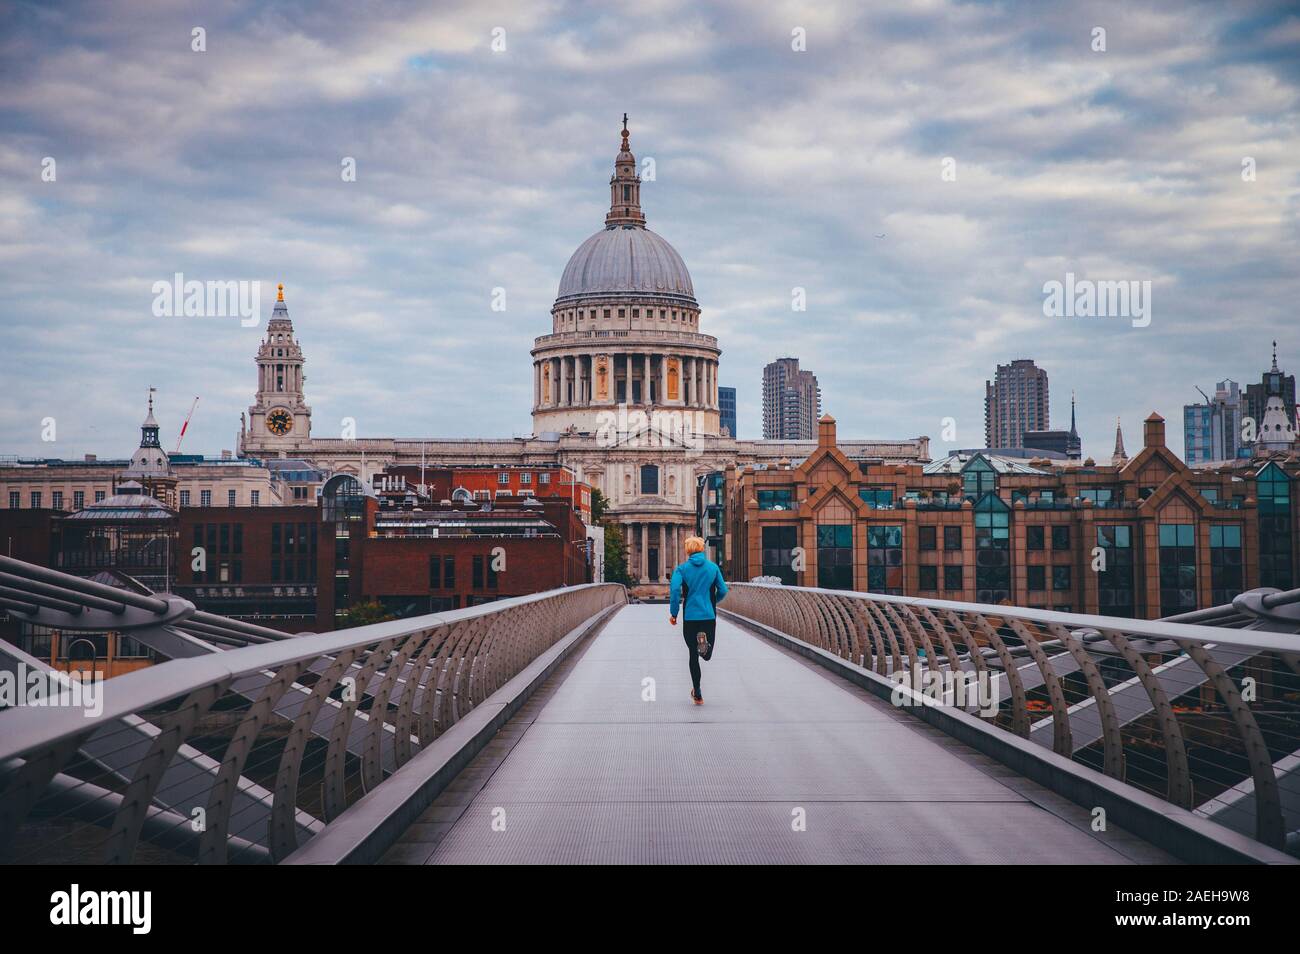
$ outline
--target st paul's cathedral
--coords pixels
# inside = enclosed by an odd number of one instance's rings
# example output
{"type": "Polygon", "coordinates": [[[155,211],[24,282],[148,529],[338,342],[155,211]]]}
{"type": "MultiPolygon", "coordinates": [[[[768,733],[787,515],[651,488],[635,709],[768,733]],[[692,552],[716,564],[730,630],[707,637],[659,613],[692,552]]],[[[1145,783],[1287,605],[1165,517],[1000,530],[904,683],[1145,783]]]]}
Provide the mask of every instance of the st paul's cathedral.
{"type": "MultiPolygon", "coordinates": [[[[721,432],[718,393],[720,349],[717,339],[701,330],[701,310],[687,266],[670,242],[648,228],[641,204],[641,183],[625,122],[610,184],[610,207],[602,227],[579,245],[561,274],[549,333],[536,337],[532,351],[533,435],[525,438],[342,439],[313,437],[303,382],[304,354],[290,319],[282,288],[256,358],[259,385],[238,439],[239,456],[303,458],[327,473],[349,473],[366,482],[390,466],[446,465],[562,466],[603,493],[628,542],[629,573],[644,596],[663,593],[684,541],[695,529],[697,484],[701,476],[733,466],[789,467],[808,456],[816,442],[739,440],[721,432]]],[[[851,459],[899,463],[928,460],[928,437],[905,440],[839,440],[840,449],[851,459]]]]}

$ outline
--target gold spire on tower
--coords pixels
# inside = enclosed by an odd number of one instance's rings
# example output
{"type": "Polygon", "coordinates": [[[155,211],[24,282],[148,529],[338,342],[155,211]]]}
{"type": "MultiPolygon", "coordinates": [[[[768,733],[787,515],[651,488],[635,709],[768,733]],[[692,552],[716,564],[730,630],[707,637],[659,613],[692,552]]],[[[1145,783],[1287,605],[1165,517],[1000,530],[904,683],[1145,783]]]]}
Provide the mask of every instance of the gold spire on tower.
{"type": "Polygon", "coordinates": [[[284,302],[284,296],[283,291],[284,287],[283,283],[279,283],[277,287],[278,289],[277,302],[284,302]]]}

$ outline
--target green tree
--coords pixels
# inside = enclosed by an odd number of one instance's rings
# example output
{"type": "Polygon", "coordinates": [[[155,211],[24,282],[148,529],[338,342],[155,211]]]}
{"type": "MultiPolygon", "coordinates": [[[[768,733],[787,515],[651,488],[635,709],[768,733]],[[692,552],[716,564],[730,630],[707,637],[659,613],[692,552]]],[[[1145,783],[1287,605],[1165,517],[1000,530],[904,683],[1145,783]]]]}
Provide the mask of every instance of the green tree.
{"type": "Polygon", "coordinates": [[[605,582],[619,583],[630,586],[632,582],[628,576],[626,544],[621,526],[614,522],[604,524],[605,573],[605,582]]]}
{"type": "Polygon", "coordinates": [[[609,503],[599,489],[593,488],[591,494],[591,503],[592,519],[593,523],[603,523],[605,516],[609,509],[609,503]]]}
{"type": "Polygon", "coordinates": [[[366,601],[352,604],[336,621],[336,629],[344,629],[392,620],[397,618],[386,611],[385,607],[378,601],[366,601]]]}

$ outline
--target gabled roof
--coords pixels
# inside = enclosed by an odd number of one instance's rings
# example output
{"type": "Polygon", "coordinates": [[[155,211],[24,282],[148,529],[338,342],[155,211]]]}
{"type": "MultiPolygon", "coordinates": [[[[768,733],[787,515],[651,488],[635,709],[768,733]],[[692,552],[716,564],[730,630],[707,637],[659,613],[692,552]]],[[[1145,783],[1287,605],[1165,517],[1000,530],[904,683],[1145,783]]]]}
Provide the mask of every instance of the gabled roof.
{"type": "Polygon", "coordinates": [[[993,471],[1001,475],[1016,474],[1049,476],[1050,472],[1031,466],[1021,459],[985,453],[967,454],[958,453],[949,455],[924,466],[923,473],[927,475],[961,474],[977,459],[981,459],[988,463],[993,471]]]}

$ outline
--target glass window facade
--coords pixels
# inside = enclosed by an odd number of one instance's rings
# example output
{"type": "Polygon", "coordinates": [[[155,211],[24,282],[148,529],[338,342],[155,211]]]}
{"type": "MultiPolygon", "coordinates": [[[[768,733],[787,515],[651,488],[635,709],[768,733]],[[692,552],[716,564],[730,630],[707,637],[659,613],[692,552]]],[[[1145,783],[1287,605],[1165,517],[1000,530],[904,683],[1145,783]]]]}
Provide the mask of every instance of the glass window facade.
{"type": "Polygon", "coordinates": [[[867,560],[868,590],[872,592],[900,595],[904,593],[903,538],[903,526],[868,526],[867,531],[867,560]]]}
{"type": "Polygon", "coordinates": [[[851,590],[853,586],[853,528],[851,524],[825,524],[817,526],[818,572],[818,587],[829,589],[851,590]]]}
{"type": "Polygon", "coordinates": [[[996,487],[996,474],[991,465],[982,457],[976,456],[964,469],[962,477],[964,496],[973,499],[978,499],[987,493],[995,491],[996,487]]]}
{"type": "Polygon", "coordinates": [[[1191,611],[1197,608],[1195,527],[1191,524],[1160,524],[1159,529],[1159,561],[1161,616],[1169,616],[1191,611]]]}
{"type": "Polygon", "coordinates": [[[892,489],[880,488],[859,489],[859,495],[861,499],[873,508],[892,509],[894,502],[894,494],[892,489]]]}
{"type": "Polygon", "coordinates": [[[1258,474],[1255,481],[1258,506],[1259,544],[1259,586],[1274,587],[1285,590],[1293,588],[1295,579],[1292,559],[1292,495],[1291,482],[1283,471],[1273,463],[1269,463],[1258,474]]]}
{"type": "Polygon", "coordinates": [[[786,489],[778,489],[774,490],[758,490],[757,499],[760,510],[771,510],[784,511],[793,509],[793,491],[786,489]]]}
{"type": "Polygon", "coordinates": [[[1072,583],[1071,567],[1068,565],[1054,565],[1052,568],[1052,589],[1055,591],[1067,591],[1071,589],[1072,583]]]}
{"type": "Polygon", "coordinates": [[[1010,512],[1008,507],[996,494],[988,493],[975,506],[974,518],[977,602],[995,604],[1010,597],[1011,589],[1010,533],[1010,512]]]}
{"type": "Polygon", "coordinates": [[[1091,500],[1095,505],[1104,506],[1108,504],[1114,499],[1112,488],[1086,488],[1079,491],[1079,498],[1086,500],[1091,500]]]}
{"type": "Polygon", "coordinates": [[[1243,591],[1242,548],[1242,527],[1237,524],[1213,525],[1209,528],[1210,545],[1212,605],[1221,605],[1229,603],[1243,591]]]}
{"type": "Polygon", "coordinates": [[[1098,605],[1100,614],[1110,616],[1136,617],[1132,528],[1128,525],[1098,526],[1096,545],[1102,549],[1105,569],[1098,571],[1098,605]]]}
{"type": "Polygon", "coordinates": [[[797,528],[793,526],[762,527],[762,574],[766,576],[779,577],[784,585],[797,585],[797,575],[793,568],[793,551],[797,544],[797,528]]]}

